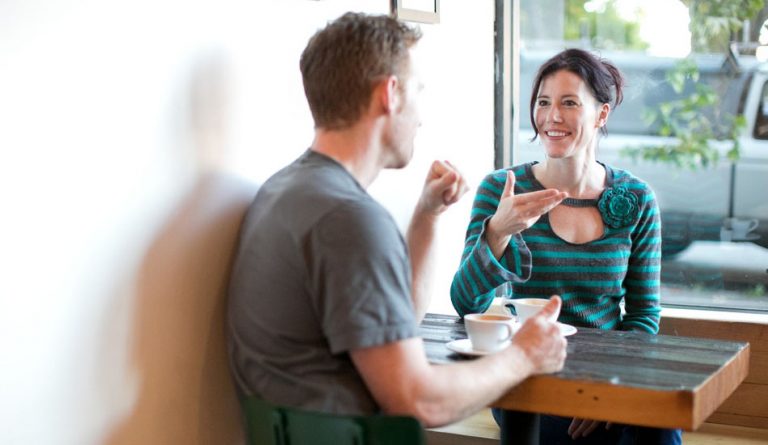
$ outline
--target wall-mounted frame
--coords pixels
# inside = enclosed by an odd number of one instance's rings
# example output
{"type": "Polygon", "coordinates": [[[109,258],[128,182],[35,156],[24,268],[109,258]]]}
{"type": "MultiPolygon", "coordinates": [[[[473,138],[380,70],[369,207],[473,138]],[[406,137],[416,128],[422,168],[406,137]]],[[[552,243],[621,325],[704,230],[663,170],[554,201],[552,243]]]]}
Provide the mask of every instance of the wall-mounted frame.
{"type": "Polygon", "coordinates": [[[440,20],[439,7],[440,0],[391,0],[391,7],[393,16],[400,20],[411,21],[423,23],[439,23],[440,20]]]}

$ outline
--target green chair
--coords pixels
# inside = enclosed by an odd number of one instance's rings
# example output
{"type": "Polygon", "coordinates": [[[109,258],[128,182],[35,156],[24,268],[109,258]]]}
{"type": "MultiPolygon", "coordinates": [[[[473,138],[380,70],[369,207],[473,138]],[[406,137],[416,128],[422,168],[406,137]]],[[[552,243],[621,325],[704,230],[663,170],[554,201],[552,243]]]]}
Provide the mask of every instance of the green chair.
{"type": "Polygon", "coordinates": [[[360,416],[343,416],[275,406],[255,397],[250,397],[242,400],[249,445],[425,445],[424,432],[420,423],[414,418],[406,416],[386,416],[382,415],[360,416]]]}

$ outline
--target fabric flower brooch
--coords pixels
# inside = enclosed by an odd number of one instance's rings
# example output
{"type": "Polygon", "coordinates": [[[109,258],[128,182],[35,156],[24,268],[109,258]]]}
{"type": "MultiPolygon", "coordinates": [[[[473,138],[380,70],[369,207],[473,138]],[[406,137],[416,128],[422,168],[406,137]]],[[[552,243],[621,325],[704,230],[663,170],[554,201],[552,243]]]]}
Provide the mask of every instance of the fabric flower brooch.
{"type": "Polygon", "coordinates": [[[598,208],[604,223],[610,227],[615,229],[627,226],[635,222],[638,217],[639,210],[638,199],[636,195],[623,186],[617,186],[604,190],[598,202],[598,208]]]}

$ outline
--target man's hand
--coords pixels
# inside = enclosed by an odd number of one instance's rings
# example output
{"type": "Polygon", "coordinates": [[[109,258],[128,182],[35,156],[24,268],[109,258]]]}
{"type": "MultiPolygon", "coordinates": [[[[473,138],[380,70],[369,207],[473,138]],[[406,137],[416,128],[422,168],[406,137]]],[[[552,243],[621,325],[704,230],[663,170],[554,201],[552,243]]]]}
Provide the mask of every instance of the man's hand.
{"type": "Polygon", "coordinates": [[[533,374],[540,374],[556,372],[562,369],[566,355],[567,342],[554,320],[559,312],[561,304],[560,296],[552,296],[549,302],[537,314],[526,321],[514,336],[512,345],[521,349],[529,359],[533,374]]]}
{"type": "Polygon", "coordinates": [[[434,161],[431,166],[427,176],[423,190],[418,204],[417,209],[422,212],[433,215],[438,215],[443,212],[451,205],[458,201],[468,190],[466,183],[462,175],[452,164],[447,161],[434,161]]]}
{"type": "Polygon", "coordinates": [[[567,197],[567,193],[554,189],[547,189],[518,195],[514,195],[515,176],[512,171],[508,171],[505,186],[499,201],[499,205],[495,213],[487,224],[486,239],[495,256],[499,258],[509,242],[510,237],[530,227],[543,215],[559,204],[567,197]]]}

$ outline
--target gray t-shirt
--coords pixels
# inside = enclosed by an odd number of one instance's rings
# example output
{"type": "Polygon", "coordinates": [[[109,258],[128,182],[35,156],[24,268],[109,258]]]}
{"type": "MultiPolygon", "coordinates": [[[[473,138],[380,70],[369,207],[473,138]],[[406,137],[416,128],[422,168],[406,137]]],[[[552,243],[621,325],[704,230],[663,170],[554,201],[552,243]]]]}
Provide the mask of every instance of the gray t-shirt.
{"type": "Polygon", "coordinates": [[[326,156],[309,150],[294,162],[274,175],[261,187],[244,220],[229,289],[228,325],[230,362],[239,391],[247,395],[257,395],[273,403],[340,414],[369,414],[379,410],[347,353],[351,350],[380,345],[416,336],[418,328],[412,307],[410,265],[404,240],[390,214],[368,194],[342,166],[326,156]]]}

